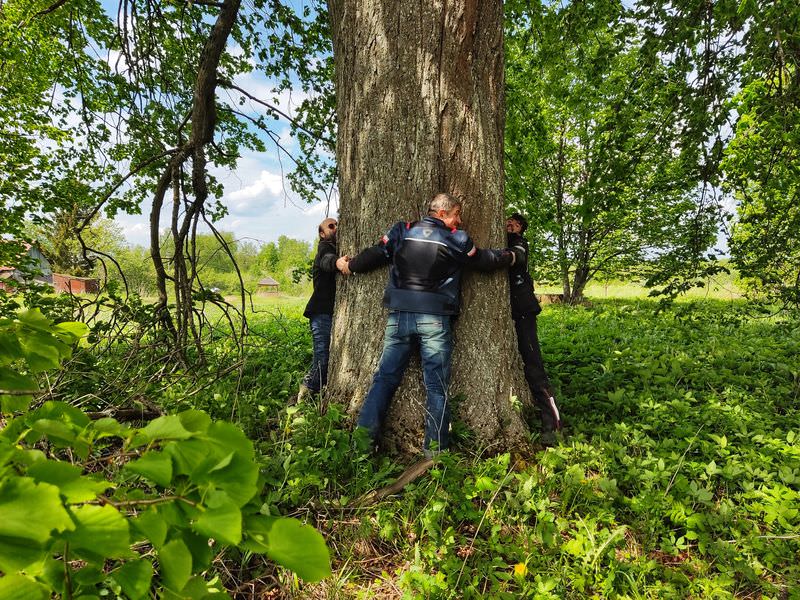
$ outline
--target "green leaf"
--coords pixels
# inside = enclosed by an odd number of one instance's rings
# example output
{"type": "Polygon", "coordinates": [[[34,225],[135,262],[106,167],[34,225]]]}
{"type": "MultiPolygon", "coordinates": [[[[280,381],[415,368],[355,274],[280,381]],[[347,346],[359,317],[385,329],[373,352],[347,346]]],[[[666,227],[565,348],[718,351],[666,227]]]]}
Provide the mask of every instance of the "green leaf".
{"type": "Polygon", "coordinates": [[[159,557],[160,573],[166,587],[179,592],[187,583],[192,573],[192,556],[183,540],[179,539],[175,539],[166,544],[158,553],[159,557]]]}
{"type": "Polygon", "coordinates": [[[21,374],[5,366],[0,366],[0,390],[19,392],[34,392],[38,390],[38,386],[32,377],[21,374]]]}
{"type": "Polygon", "coordinates": [[[26,539],[41,544],[49,540],[53,530],[58,532],[74,529],[74,525],[63,505],[57,487],[46,483],[38,483],[27,477],[9,479],[0,486],[0,536],[26,539]]]}
{"type": "Polygon", "coordinates": [[[49,483],[58,487],[61,493],[69,503],[78,503],[93,500],[99,494],[114,485],[104,480],[95,480],[87,476],[81,476],[81,469],[67,463],[50,460],[42,460],[34,463],[29,468],[27,474],[38,482],[49,483]]]}
{"type": "MultiPolygon", "coordinates": [[[[0,366],[7,365],[14,361],[23,357],[22,350],[17,337],[16,333],[7,331],[0,331],[0,366]]],[[[0,382],[2,382],[1,377],[0,382]]]]}
{"type": "Polygon", "coordinates": [[[0,578],[0,600],[47,600],[51,597],[50,590],[45,586],[27,577],[21,575],[11,574],[0,578]]]}
{"type": "MultiPolygon", "coordinates": [[[[193,576],[175,599],[180,600],[188,599],[195,600],[221,600],[231,598],[224,591],[217,578],[216,582],[216,586],[207,581],[201,576],[193,576]]],[[[163,600],[173,600],[170,596],[163,600]]]]}
{"type": "Polygon", "coordinates": [[[32,413],[27,420],[30,423],[40,419],[54,420],[68,423],[78,428],[83,429],[91,423],[91,419],[81,410],[64,402],[48,401],[42,405],[42,407],[32,413]]]}
{"type": "MultiPolygon", "coordinates": [[[[16,392],[34,392],[39,389],[37,383],[29,376],[20,374],[8,367],[0,366],[0,390],[16,392]]],[[[31,399],[30,395],[7,395],[0,394],[0,409],[3,413],[7,414],[21,411],[26,409],[31,399]]]]}
{"type": "Polygon", "coordinates": [[[153,567],[149,561],[140,559],[128,562],[123,565],[111,573],[111,577],[118,583],[127,597],[131,600],[137,600],[146,596],[150,588],[153,575],[153,567]]]}
{"type": "Polygon", "coordinates": [[[94,421],[91,426],[93,430],[101,434],[100,437],[120,435],[124,428],[124,426],[116,420],[110,417],[106,417],[94,421]]]}
{"type": "Polygon", "coordinates": [[[95,564],[90,563],[90,564],[74,573],[73,580],[81,586],[93,585],[104,580],[106,575],[100,565],[103,563],[95,564]]]}
{"type": "Polygon", "coordinates": [[[175,474],[189,475],[206,473],[211,465],[217,460],[217,451],[218,449],[199,439],[191,439],[173,442],[164,446],[164,452],[169,455],[174,459],[175,474]]]}
{"type": "Polygon", "coordinates": [[[32,399],[32,395],[23,394],[7,395],[0,394],[0,413],[5,414],[10,414],[22,412],[27,409],[32,399]]]}
{"type": "Polygon", "coordinates": [[[44,544],[38,544],[29,539],[0,536],[0,570],[7,572],[15,572],[31,568],[32,565],[42,562],[46,559],[48,545],[44,544]]]}
{"type": "Polygon", "coordinates": [[[188,410],[178,414],[181,424],[188,430],[192,432],[206,432],[208,429],[212,422],[210,417],[202,411],[196,410],[188,410]]]}
{"type": "Polygon", "coordinates": [[[74,443],[78,436],[78,431],[69,424],[61,421],[49,419],[39,419],[31,424],[31,429],[36,432],[47,436],[52,441],[57,441],[68,444],[74,443]]]}
{"type": "Polygon", "coordinates": [[[28,332],[20,341],[25,358],[25,360],[32,372],[39,372],[51,369],[59,368],[61,359],[69,348],[65,346],[49,333],[33,332],[28,332]]]}
{"type": "Polygon", "coordinates": [[[152,451],[144,454],[141,458],[130,462],[125,466],[125,470],[133,472],[146,478],[165,488],[169,486],[172,480],[173,470],[172,458],[168,455],[162,452],[156,452],[152,451]]]}
{"type": "Polygon", "coordinates": [[[84,505],[73,509],[73,515],[76,525],[75,530],[64,535],[65,539],[70,542],[70,547],[78,553],[92,557],[120,558],[130,555],[130,535],[128,521],[113,507],[109,505],[100,506],[84,505]]]}
{"type": "Polygon", "coordinates": [[[21,323],[32,329],[42,332],[49,332],[53,323],[44,316],[39,308],[34,308],[17,314],[16,318],[21,323]]]}
{"type": "Polygon", "coordinates": [[[213,441],[228,451],[234,451],[238,454],[245,457],[254,457],[253,444],[239,427],[227,422],[219,421],[212,424],[208,429],[207,435],[213,441]]]}
{"type": "Polygon", "coordinates": [[[56,325],[52,328],[53,332],[60,337],[66,343],[74,343],[83,337],[88,334],[89,330],[88,326],[81,322],[63,322],[56,325]]]}
{"type": "MultiPolygon", "coordinates": [[[[161,548],[165,541],[167,532],[167,524],[161,514],[154,508],[150,508],[131,521],[136,531],[137,531],[157,549],[161,548]]],[[[134,539],[139,540],[140,538],[134,535],[134,539]]]]}
{"type": "Polygon", "coordinates": [[[183,426],[179,417],[174,415],[160,417],[150,422],[141,432],[151,441],[175,439],[179,440],[191,438],[193,434],[183,426]]]}
{"type": "Polygon", "coordinates": [[[215,539],[227,544],[236,545],[241,541],[242,533],[242,514],[238,506],[234,503],[223,492],[217,492],[209,498],[209,507],[200,514],[193,527],[196,532],[215,539]],[[214,502],[214,496],[225,498],[220,502],[214,502]],[[214,507],[210,506],[213,502],[214,507]]]}
{"type": "Polygon", "coordinates": [[[246,519],[246,531],[252,542],[248,547],[256,551],[264,552],[277,563],[293,571],[305,581],[314,582],[330,576],[331,572],[329,552],[320,533],[311,527],[291,518],[274,518],[257,515],[246,519]]]}
{"type": "Polygon", "coordinates": [[[209,567],[213,558],[216,553],[215,545],[209,545],[209,538],[205,536],[197,534],[190,530],[184,530],[181,537],[192,555],[193,570],[196,572],[203,570],[209,567]]]}

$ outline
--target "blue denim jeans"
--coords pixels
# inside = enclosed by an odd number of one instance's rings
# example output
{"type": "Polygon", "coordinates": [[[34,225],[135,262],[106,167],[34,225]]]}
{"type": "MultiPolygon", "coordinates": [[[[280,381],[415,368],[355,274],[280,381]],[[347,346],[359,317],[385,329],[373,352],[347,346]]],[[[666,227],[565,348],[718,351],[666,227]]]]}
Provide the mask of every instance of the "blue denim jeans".
{"type": "Polygon", "coordinates": [[[303,384],[315,393],[320,391],[323,386],[327,383],[329,356],[332,322],[332,315],[328,314],[318,314],[310,316],[310,326],[312,335],[313,355],[311,368],[304,378],[303,384]]]}
{"type": "Polygon", "coordinates": [[[384,345],[380,363],[359,415],[358,425],[366,428],[373,441],[377,440],[384,422],[390,402],[401,381],[415,343],[419,342],[424,381],[427,395],[424,448],[428,451],[434,442],[440,451],[448,447],[450,417],[448,399],[452,349],[452,316],[404,312],[391,312],[385,330],[384,345]]]}

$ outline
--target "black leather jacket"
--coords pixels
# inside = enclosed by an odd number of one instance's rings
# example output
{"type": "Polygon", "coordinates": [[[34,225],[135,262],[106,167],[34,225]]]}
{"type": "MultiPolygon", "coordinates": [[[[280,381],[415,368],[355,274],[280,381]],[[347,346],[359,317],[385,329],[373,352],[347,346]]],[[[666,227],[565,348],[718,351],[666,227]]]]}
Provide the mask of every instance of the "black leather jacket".
{"type": "Polygon", "coordinates": [[[504,250],[478,249],[465,231],[449,228],[439,219],[429,216],[417,222],[397,222],[376,246],[367,249],[351,259],[349,269],[355,273],[366,272],[387,264],[392,264],[384,296],[384,305],[392,311],[453,315],[459,313],[461,273],[464,267],[485,271],[490,271],[506,267],[512,262],[512,254],[504,250]]]}
{"type": "Polygon", "coordinates": [[[524,314],[538,315],[541,311],[541,307],[535,296],[533,281],[528,271],[528,258],[529,248],[527,240],[521,234],[507,233],[507,241],[509,248],[513,250],[517,256],[515,263],[509,270],[509,284],[512,315],[515,319],[524,314]]]}

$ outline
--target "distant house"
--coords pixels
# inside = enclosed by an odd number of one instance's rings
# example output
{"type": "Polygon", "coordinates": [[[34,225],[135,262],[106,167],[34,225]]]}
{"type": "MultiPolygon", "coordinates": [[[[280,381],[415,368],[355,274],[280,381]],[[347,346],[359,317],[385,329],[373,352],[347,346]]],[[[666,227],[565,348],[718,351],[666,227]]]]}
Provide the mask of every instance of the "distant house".
{"type": "Polygon", "coordinates": [[[54,273],[52,276],[52,283],[55,291],[59,293],[80,294],[98,294],[100,286],[98,278],[80,277],[64,274],[54,273]]]}
{"type": "MultiPolygon", "coordinates": [[[[51,266],[48,260],[42,253],[39,248],[34,245],[24,243],[25,254],[34,261],[34,266],[42,273],[34,277],[34,281],[41,283],[48,283],[52,284],[53,276],[51,266]]],[[[8,283],[13,280],[18,283],[25,283],[25,274],[14,266],[0,266],[0,290],[13,291],[13,286],[8,283]]]]}
{"type": "Polygon", "coordinates": [[[267,276],[258,281],[257,288],[257,293],[278,293],[279,289],[279,283],[274,279],[268,276],[267,276]]]}

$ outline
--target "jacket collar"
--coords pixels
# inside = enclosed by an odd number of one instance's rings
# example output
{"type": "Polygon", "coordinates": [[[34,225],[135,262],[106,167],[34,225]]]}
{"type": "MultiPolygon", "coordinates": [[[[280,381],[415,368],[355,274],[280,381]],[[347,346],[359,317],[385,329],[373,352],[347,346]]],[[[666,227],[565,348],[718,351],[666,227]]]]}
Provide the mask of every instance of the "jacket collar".
{"type": "Polygon", "coordinates": [[[425,216],[422,221],[442,228],[449,229],[442,220],[435,217],[429,216],[425,216]]]}

